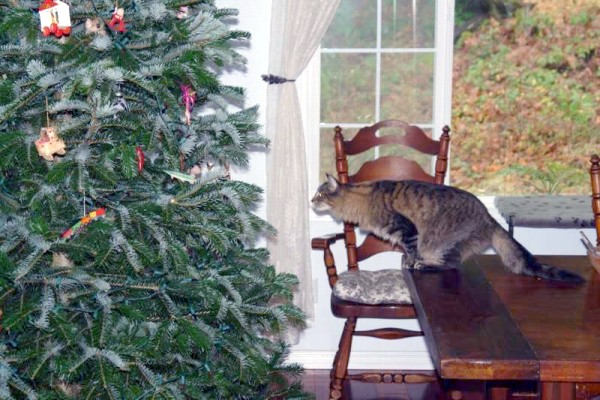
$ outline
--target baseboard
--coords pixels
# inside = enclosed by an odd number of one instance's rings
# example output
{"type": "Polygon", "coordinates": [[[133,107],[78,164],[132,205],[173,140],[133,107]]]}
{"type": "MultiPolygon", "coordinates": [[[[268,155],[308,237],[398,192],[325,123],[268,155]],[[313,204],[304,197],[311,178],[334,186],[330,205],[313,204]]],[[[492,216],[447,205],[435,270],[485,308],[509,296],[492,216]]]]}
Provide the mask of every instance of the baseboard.
{"type": "MultiPolygon", "coordinates": [[[[434,369],[428,352],[424,351],[408,352],[379,352],[353,351],[350,358],[349,369],[356,369],[365,370],[372,369],[379,370],[383,369],[390,370],[430,370],[434,369]]],[[[292,351],[286,360],[291,363],[296,363],[301,365],[306,369],[329,369],[331,368],[335,352],[331,351],[292,351]]]]}

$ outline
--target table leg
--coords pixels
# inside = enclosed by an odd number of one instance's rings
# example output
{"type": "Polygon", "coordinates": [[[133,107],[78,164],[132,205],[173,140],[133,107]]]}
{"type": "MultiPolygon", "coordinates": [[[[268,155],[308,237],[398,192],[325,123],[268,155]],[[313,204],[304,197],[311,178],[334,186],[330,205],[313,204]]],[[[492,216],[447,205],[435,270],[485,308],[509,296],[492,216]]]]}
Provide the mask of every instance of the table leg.
{"type": "Polygon", "coordinates": [[[541,400],[575,400],[575,384],[568,382],[540,382],[542,395],[541,400]]]}
{"type": "Polygon", "coordinates": [[[510,392],[509,388],[505,387],[492,387],[488,389],[488,399],[491,400],[508,400],[512,397],[510,397],[510,392]]]}
{"type": "Polygon", "coordinates": [[[600,395],[600,383],[597,382],[593,383],[578,383],[575,385],[576,391],[576,400],[586,400],[595,398],[600,395]]]}
{"type": "Polygon", "coordinates": [[[449,400],[486,400],[486,386],[485,381],[475,380],[445,380],[446,397],[449,400]]]}

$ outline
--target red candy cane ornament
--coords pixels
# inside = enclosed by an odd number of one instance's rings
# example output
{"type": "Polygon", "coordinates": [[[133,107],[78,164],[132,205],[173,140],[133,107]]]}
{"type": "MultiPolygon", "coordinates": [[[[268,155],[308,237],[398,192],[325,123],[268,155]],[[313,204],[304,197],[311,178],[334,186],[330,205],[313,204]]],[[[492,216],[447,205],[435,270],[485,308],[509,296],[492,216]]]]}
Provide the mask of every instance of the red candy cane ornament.
{"type": "Polygon", "coordinates": [[[144,167],[145,157],[143,151],[140,146],[137,146],[136,149],[137,159],[137,163],[138,173],[142,173],[144,167]]]}

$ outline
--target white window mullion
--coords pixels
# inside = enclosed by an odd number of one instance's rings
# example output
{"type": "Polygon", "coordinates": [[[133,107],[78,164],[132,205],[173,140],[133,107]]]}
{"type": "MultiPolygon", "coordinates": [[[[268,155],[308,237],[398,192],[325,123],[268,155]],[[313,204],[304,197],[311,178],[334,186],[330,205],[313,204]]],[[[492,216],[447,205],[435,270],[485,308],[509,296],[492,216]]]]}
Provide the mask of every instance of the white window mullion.
{"type": "Polygon", "coordinates": [[[454,43],[454,14],[455,0],[436,0],[435,48],[436,50],[435,57],[434,92],[434,127],[433,134],[435,138],[439,138],[443,126],[447,124],[450,125],[451,119],[452,74],[452,66],[454,43]]]}
{"type": "Polygon", "coordinates": [[[417,41],[417,20],[418,22],[417,14],[418,10],[417,9],[417,0],[412,0],[412,27],[412,31],[413,45],[415,45],[417,41]]]}
{"type": "MultiPolygon", "coordinates": [[[[317,50],[305,69],[296,80],[296,84],[301,112],[305,139],[305,148],[306,148],[309,185],[309,201],[312,193],[319,183],[320,129],[320,90],[321,62],[320,51],[317,50]]],[[[316,218],[316,214],[311,211],[311,218],[316,218]]]]}
{"type": "Polygon", "coordinates": [[[377,29],[376,38],[376,63],[375,80],[375,110],[374,121],[376,122],[380,120],[381,116],[381,62],[382,32],[382,0],[377,0],[377,18],[376,31],[377,29]]]}
{"type": "Polygon", "coordinates": [[[378,48],[322,48],[319,53],[365,53],[369,54],[370,53],[374,54],[379,53],[434,53],[436,50],[436,48],[378,48]]]}

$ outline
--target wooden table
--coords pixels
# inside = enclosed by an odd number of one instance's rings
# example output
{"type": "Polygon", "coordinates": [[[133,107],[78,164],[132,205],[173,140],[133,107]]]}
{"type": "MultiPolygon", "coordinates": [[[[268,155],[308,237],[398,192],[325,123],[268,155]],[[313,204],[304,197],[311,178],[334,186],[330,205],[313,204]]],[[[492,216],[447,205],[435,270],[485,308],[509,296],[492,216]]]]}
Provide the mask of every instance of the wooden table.
{"type": "Polygon", "coordinates": [[[540,398],[546,400],[591,399],[591,393],[600,394],[600,275],[594,271],[586,256],[539,256],[540,261],[577,272],[586,278],[587,282],[578,287],[512,274],[503,268],[497,256],[483,254],[467,262],[459,269],[436,272],[406,271],[406,278],[433,362],[440,376],[450,382],[455,381],[470,382],[474,388],[469,398],[484,398],[503,399],[522,397],[509,397],[510,387],[519,382],[533,382],[540,398]]]}

